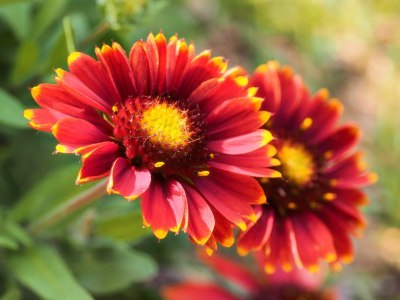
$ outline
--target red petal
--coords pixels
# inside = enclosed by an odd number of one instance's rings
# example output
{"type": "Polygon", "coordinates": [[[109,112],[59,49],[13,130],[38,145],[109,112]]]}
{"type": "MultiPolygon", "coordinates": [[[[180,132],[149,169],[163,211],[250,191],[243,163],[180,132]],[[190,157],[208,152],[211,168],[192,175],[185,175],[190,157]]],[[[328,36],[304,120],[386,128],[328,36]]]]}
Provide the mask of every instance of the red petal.
{"type": "Polygon", "coordinates": [[[151,226],[157,238],[162,239],[166,236],[169,230],[177,233],[180,229],[183,221],[187,201],[185,191],[181,184],[172,178],[171,180],[165,181],[153,180],[147,192],[143,194],[141,203],[142,205],[143,218],[144,222],[147,226],[151,226]]]}
{"type": "Polygon", "coordinates": [[[262,210],[262,214],[255,224],[248,228],[246,232],[241,233],[238,239],[237,250],[240,255],[246,255],[250,250],[256,251],[260,250],[265,244],[270,237],[273,226],[274,220],[274,214],[272,209],[266,207],[262,210]]]}
{"type": "Polygon", "coordinates": [[[155,41],[157,49],[159,62],[158,67],[158,73],[157,82],[158,92],[161,94],[165,93],[166,87],[165,88],[166,83],[167,53],[167,47],[166,40],[165,36],[161,33],[160,33],[155,37],[155,41]]]}
{"type": "Polygon", "coordinates": [[[275,62],[271,62],[259,66],[255,71],[253,75],[250,80],[250,85],[258,88],[257,96],[263,97],[267,100],[263,102],[262,109],[270,112],[275,113],[278,111],[281,101],[281,88],[279,79],[278,75],[278,71],[279,65],[275,62]]]}
{"type": "Polygon", "coordinates": [[[83,53],[78,52],[74,52],[69,55],[68,60],[68,65],[71,73],[74,75],[82,82],[91,90],[108,104],[109,107],[112,107],[116,102],[121,101],[120,97],[112,80],[109,75],[107,70],[102,66],[102,64],[91,57],[83,53]]]}
{"type": "Polygon", "coordinates": [[[35,100],[41,107],[55,111],[68,116],[84,119],[94,124],[104,127],[110,127],[100,116],[93,108],[82,102],[77,98],[66,91],[66,90],[59,86],[51,84],[41,84],[31,89],[32,96],[35,100]]]}
{"type": "Polygon", "coordinates": [[[361,158],[362,154],[358,152],[342,160],[337,162],[331,166],[326,169],[324,175],[330,182],[333,187],[338,188],[351,188],[358,187],[366,185],[373,183],[376,179],[376,175],[372,173],[368,173],[365,171],[366,167],[361,158]]]}
{"type": "Polygon", "coordinates": [[[336,259],[336,255],[332,237],[329,231],[323,223],[311,213],[305,212],[300,213],[294,213],[292,217],[293,225],[296,237],[298,251],[303,265],[310,270],[314,271],[318,270],[318,259],[321,258],[331,262],[336,259]]]}
{"type": "Polygon", "coordinates": [[[354,252],[352,243],[347,230],[345,222],[340,218],[329,212],[329,209],[324,209],[320,211],[321,219],[326,225],[329,229],[333,238],[337,256],[337,260],[343,262],[348,263],[352,261],[354,252]]]}
{"type": "Polygon", "coordinates": [[[281,104],[278,111],[275,115],[274,121],[275,126],[280,126],[277,124],[283,124],[290,123],[292,114],[297,108],[302,97],[303,83],[301,78],[297,75],[295,75],[292,69],[288,67],[283,67],[278,70],[278,75],[280,83],[281,97],[281,104]]]}
{"type": "Polygon", "coordinates": [[[147,41],[145,44],[145,50],[149,65],[149,75],[151,84],[150,87],[150,91],[157,91],[157,85],[159,62],[159,53],[158,53],[156,41],[153,34],[151,32],[148,36],[147,41]]]}
{"type": "Polygon", "coordinates": [[[203,284],[197,283],[184,283],[182,284],[176,285],[165,288],[162,293],[165,300],[202,300],[206,299],[211,300],[239,300],[239,298],[231,294],[227,291],[220,287],[216,285],[204,283],[203,284]]]}
{"type": "Polygon", "coordinates": [[[191,94],[189,100],[199,104],[201,107],[201,111],[210,112],[216,107],[225,101],[231,99],[243,97],[249,97],[248,85],[248,80],[243,69],[239,68],[234,68],[227,71],[223,77],[212,78],[201,83],[191,94]]]}
{"type": "Polygon", "coordinates": [[[368,199],[365,193],[360,190],[356,189],[332,189],[332,193],[336,195],[335,199],[338,199],[338,201],[342,201],[351,205],[357,206],[359,205],[363,205],[368,203],[368,199]]]}
{"type": "Polygon", "coordinates": [[[145,42],[141,41],[137,41],[133,46],[130,52],[129,58],[135,83],[136,88],[139,95],[149,95],[150,89],[152,83],[150,75],[150,70],[149,61],[146,54],[145,49],[145,42]]]}
{"type": "Polygon", "coordinates": [[[253,98],[246,97],[241,98],[237,98],[225,101],[208,114],[205,120],[208,128],[209,128],[208,133],[211,139],[217,139],[226,138],[246,134],[260,128],[269,119],[270,114],[266,112],[262,112],[258,111],[263,99],[252,97],[253,98]]]}
{"type": "Polygon", "coordinates": [[[86,121],[81,119],[71,118],[68,117],[60,120],[53,126],[52,131],[55,136],[62,146],[56,149],[60,152],[64,152],[60,150],[62,147],[66,147],[70,150],[64,151],[67,152],[78,151],[79,148],[102,142],[108,141],[109,139],[108,135],[103,131],[94,125],[86,121]]]}
{"type": "Polygon", "coordinates": [[[262,129],[258,129],[250,133],[226,139],[216,140],[212,140],[208,143],[208,147],[211,151],[223,153],[228,154],[241,154],[250,152],[255,150],[265,145],[270,142],[273,138],[270,132],[262,129]]]}
{"type": "Polygon", "coordinates": [[[203,51],[190,62],[187,67],[183,75],[181,83],[179,87],[179,96],[184,98],[188,98],[193,91],[203,82],[216,77],[220,77],[226,69],[227,64],[225,59],[220,57],[215,57],[210,59],[210,51],[203,51]]]}
{"type": "Polygon", "coordinates": [[[261,203],[265,202],[264,192],[255,179],[248,177],[216,170],[213,169],[208,177],[203,177],[195,179],[195,183],[208,202],[226,218],[244,231],[246,228],[246,224],[244,218],[253,219],[256,217],[250,205],[254,203],[261,203]]]}
{"type": "Polygon", "coordinates": [[[238,286],[242,288],[250,294],[254,294],[260,290],[261,286],[258,281],[256,277],[243,266],[230,260],[218,255],[214,255],[211,257],[206,257],[202,260],[207,264],[208,264],[218,273],[224,278],[238,286]]]}
{"type": "Polygon", "coordinates": [[[57,75],[56,80],[59,84],[61,86],[69,93],[79,100],[79,102],[83,103],[89,106],[99,110],[105,113],[110,113],[112,112],[111,108],[112,104],[101,98],[94,92],[90,89],[81,81],[77,77],[72,74],[61,69],[56,70],[57,75]]]}
{"type": "Polygon", "coordinates": [[[167,88],[167,92],[173,92],[177,91],[180,82],[182,78],[183,72],[188,62],[191,57],[191,53],[193,47],[192,45],[188,46],[184,40],[180,39],[178,40],[176,36],[173,36],[170,40],[167,47],[167,76],[166,80],[167,88]]]}
{"type": "Polygon", "coordinates": [[[215,225],[212,236],[213,236],[216,241],[225,247],[231,247],[234,243],[234,235],[233,228],[234,230],[234,225],[217,211],[218,210],[212,209],[212,211],[214,215],[215,221],[215,225]]]}
{"type": "Polygon", "coordinates": [[[276,166],[280,163],[275,159],[270,158],[276,154],[276,148],[269,144],[250,152],[241,154],[232,155],[228,154],[220,153],[216,155],[214,159],[209,162],[214,161],[219,163],[230,164],[237,166],[250,167],[265,167],[276,166]]]}
{"type": "Polygon", "coordinates": [[[214,216],[209,206],[202,196],[196,191],[187,185],[185,185],[185,189],[187,197],[189,218],[188,225],[188,233],[195,243],[201,245],[205,244],[210,237],[215,225],[215,221],[214,216]]]}
{"type": "Polygon", "coordinates": [[[116,159],[112,167],[110,177],[107,188],[108,193],[112,193],[119,194],[129,200],[133,200],[144,193],[149,187],[151,182],[151,176],[150,172],[146,169],[137,169],[133,166],[126,159],[119,157],[121,158],[116,159]]]}
{"type": "Polygon", "coordinates": [[[42,131],[51,132],[51,129],[53,126],[60,118],[65,117],[65,115],[45,108],[46,109],[26,109],[24,112],[24,117],[30,121],[29,124],[34,129],[42,131]]]}
{"type": "Polygon", "coordinates": [[[132,72],[125,52],[119,44],[114,42],[111,47],[107,45],[103,45],[101,49],[96,48],[96,54],[99,60],[102,64],[108,71],[119,93],[122,100],[123,101],[129,97],[137,94],[136,89],[134,85],[134,81],[132,72]]]}
{"type": "Polygon", "coordinates": [[[318,146],[319,152],[320,150],[322,154],[329,153],[329,160],[334,160],[340,158],[353,148],[358,142],[360,137],[360,132],[358,128],[354,125],[345,125],[335,130],[335,132],[320,142],[318,146]]]}
{"type": "Polygon", "coordinates": [[[191,94],[188,99],[191,102],[196,103],[200,103],[208,99],[216,90],[221,84],[224,79],[220,78],[212,78],[200,84],[191,94]]]}
{"type": "Polygon", "coordinates": [[[98,147],[89,152],[82,155],[82,162],[83,166],[80,171],[78,177],[76,181],[77,184],[80,184],[98,179],[106,176],[110,174],[112,164],[118,156],[119,149],[118,145],[112,142],[103,142],[98,145],[98,147]]]}
{"type": "Polygon", "coordinates": [[[310,101],[308,116],[312,120],[312,124],[309,129],[307,129],[304,136],[308,140],[312,143],[318,143],[322,139],[330,135],[335,127],[341,116],[343,111],[343,107],[341,103],[336,100],[328,101],[329,94],[327,90],[323,90],[314,96],[313,101],[310,101]]]}

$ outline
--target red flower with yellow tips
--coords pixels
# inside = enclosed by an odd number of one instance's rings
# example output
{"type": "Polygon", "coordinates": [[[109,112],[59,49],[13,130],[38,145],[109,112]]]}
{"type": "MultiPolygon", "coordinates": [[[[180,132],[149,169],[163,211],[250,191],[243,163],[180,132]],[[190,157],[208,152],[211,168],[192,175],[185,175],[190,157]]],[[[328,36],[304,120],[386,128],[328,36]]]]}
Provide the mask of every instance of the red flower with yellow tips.
{"type": "Polygon", "coordinates": [[[359,188],[375,181],[377,175],[367,172],[360,153],[353,150],[359,139],[360,133],[358,127],[352,124],[336,125],[342,113],[342,105],[336,100],[329,99],[327,90],[321,90],[312,97],[300,77],[287,67],[281,67],[274,61],[258,67],[251,79],[251,85],[258,87],[257,96],[266,97],[262,109],[272,112],[273,116],[265,126],[277,139],[273,141],[281,165],[277,168],[282,174],[282,178],[261,178],[260,182],[268,198],[269,205],[260,205],[255,208],[259,217],[257,222],[251,224],[246,232],[242,233],[238,239],[238,252],[244,255],[253,250],[262,252],[266,272],[271,273],[278,268],[288,271],[295,267],[304,267],[313,271],[317,270],[321,259],[327,261],[334,267],[339,268],[342,262],[347,263],[353,259],[353,248],[350,236],[359,236],[365,224],[365,220],[359,210],[359,206],[367,202],[366,196],[359,188]]]}
{"type": "Polygon", "coordinates": [[[144,224],[151,227],[160,240],[169,232],[186,231],[195,243],[202,244],[207,242],[215,228],[215,214],[230,226],[235,225],[244,230],[248,219],[256,219],[251,205],[265,203],[265,197],[260,185],[251,176],[267,177],[276,175],[276,171],[267,168],[274,161],[264,155],[270,147],[266,144],[273,138],[268,131],[260,128],[269,118],[269,113],[259,111],[263,99],[254,96],[255,90],[247,87],[248,80],[244,71],[240,68],[227,69],[225,58],[211,56],[208,50],[195,56],[194,46],[174,36],[167,42],[165,36],[161,33],[154,37],[151,33],[145,41],[139,40],[132,46],[128,58],[118,42],[96,49],[97,60],[83,53],[73,52],[68,58],[69,72],[57,68],[56,84],[41,84],[31,89],[32,96],[41,108],[25,110],[25,117],[30,120],[29,124],[37,130],[51,132],[59,142],[56,152],[81,154],[82,166],[76,181],[79,184],[108,177],[107,193],[119,194],[129,200],[141,197],[144,224]]]}
{"type": "Polygon", "coordinates": [[[213,300],[238,300],[242,299],[255,300],[261,300],[265,299],[274,300],[332,300],[337,299],[336,291],[329,289],[323,289],[322,285],[325,275],[321,272],[316,274],[311,273],[304,269],[295,269],[290,273],[279,271],[273,274],[257,274],[245,266],[227,258],[215,254],[204,262],[229,283],[225,286],[212,282],[190,279],[184,282],[170,285],[165,287],[162,291],[163,298],[166,300],[200,300],[204,299],[213,300]],[[229,290],[234,285],[236,289],[229,290]]]}

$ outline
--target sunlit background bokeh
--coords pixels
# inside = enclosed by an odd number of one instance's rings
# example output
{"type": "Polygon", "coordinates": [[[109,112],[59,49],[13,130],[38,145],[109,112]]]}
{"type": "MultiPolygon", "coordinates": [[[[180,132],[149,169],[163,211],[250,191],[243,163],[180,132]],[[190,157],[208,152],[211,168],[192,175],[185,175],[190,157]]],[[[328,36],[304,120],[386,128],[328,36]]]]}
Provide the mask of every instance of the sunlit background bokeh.
{"type": "MultiPolygon", "coordinates": [[[[0,0],[0,281],[0,299],[80,299],[88,291],[97,299],[159,299],[158,287],[191,276],[199,280],[213,275],[195,260],[195,248],[183,234],[158,242],[149,230],[142,228],[139,204],[127,202],[117,196],[107,196],[76,214],[47,229],[32,234],[29,229],[35,221],[56,206],[84,190],[90,185],[78,187],[73,184],[81,162],[77,156],[52,155],[56,143],[50,135],[38,133],[27,126],[22,114],[24,108],[35,106],[28,89],[42,82],[51,82],[54,68],[66,68],[68,53],[76,50],[94,55],[94,46],[117,41],[128,51],[134,41],[161,30],[168,36],[175,34],[195,43],[197,50],[213,49],[213,54],[228,57],[231,66],[242,65],[250,71],[268,60],[277,60],[284,65],[290,65],[303,76],[313,92],[323,87],[328,88],[332,97],[338,97],[345,105],[344,121],[355,121],[363,130],[361,146],[371,169],[379,174],[380,182],[367,190],[372,201],[363,210],[367,216],[368,226],[363,239],[355,241],[356,250],[355,261],[340,272],[328,276],[326,285],[335,288],[342,299],[400,299],[400,63],[400,1],[396,0],[282,0],[159,0],[0,0]]],[[[234,251],[223,251],[234,255],[234,251]]]]}

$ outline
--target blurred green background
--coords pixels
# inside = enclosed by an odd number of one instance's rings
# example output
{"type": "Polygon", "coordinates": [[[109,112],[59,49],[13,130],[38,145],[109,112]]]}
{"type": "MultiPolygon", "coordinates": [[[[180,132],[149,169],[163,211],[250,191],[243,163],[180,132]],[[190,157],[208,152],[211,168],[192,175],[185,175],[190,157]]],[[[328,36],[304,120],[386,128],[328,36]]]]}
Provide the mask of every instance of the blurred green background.
{"type": "Polygon", "coordinates": [[[231,66],[241,65],[252,71],[257,65],[273,59],[290,65],[303,76],[313,92],[325,86],[346,105],[344,120],[355,120],[363,129],[362,145],[371,169],[379,174],[380,182],[368,190],[372,202],[364,208],[369,225],[362,240],[356,240],[356,262],[328,278],[328,284],[336,287],[343,299],[400,299],[400,202],[397,198],[400,194],[400,117],[400,0],[218,0],[97,0],[0,0],[0,262],[0,299],[159,299],[158,287],[189,276],[200,278],[211,276],[195,259],[195,248],[183,233],[176,237],[171,235],[159,243],[149,230],[142,228],[140,208],[137,202],[128,203],[118,196],[106,196],[50,228],[32,233],[32,223],[60,204],[92,186],[75,186],[74,181],[80,165],[80,158],[70,155],[52,155],[56,142],[50,135],[30,130],[22,116],[23,108],[34,106],[29,89],[41,82],[52,82],[53,70],[58,67],[66,68],[67,53],[76,50],[93,55],[95,45],[117,41],[128,50],[134,41],[161,30],[168,36],[176,33],[195,44],[197,52],[210,48],[214,54],[228,57],[231,66]]]}

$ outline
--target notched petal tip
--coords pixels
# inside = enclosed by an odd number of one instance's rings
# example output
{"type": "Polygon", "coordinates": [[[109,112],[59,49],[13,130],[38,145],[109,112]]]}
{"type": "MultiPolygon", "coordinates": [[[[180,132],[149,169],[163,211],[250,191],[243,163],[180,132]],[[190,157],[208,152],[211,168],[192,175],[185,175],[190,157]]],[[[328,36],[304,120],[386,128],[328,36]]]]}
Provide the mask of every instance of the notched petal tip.
{"type": "Polygon", "coordinates": [[[375,184],[379,179],[379,177],[377,173],[373,172],[372,172],[368,174],[368,179],[370,184],[375,184]]]}
{"type": "Polygon", "coordinates": [[[271,274],[275,273],[276,269],[275,266],[274,266],[270,264],[265,264],[264,266],[264,270],[267,274],[271,274]]]}
{"type": "Polygon", "coordinates": [[[162,229],[155,229],[157,230],[153,230],[154,235],[160,240],[165,238],[167,236],[168,232],[168,230],[162,229]]]}
{"type": "Polygon", "coordinates": [[[74,52],[70,53],[67,60],[68,62],[68,66],[71,66],[75,61],[81,57],[82,53],[78,52],[74,52]]]}
{"type": "Polygon", "coordinates": [[[238,245],[236,249],[237,249],[237,253],[241,256],[246,256],[250,251],[250,249],[242,247],[238,245]]]}
{"type": "Polygon", "coordinates": [[[38,85],[34,87],[31,90],[31,94],[34,99],[37,100],[40,94],[41,90],[41,85],[38,85]]]}
{"type": "Polygon", "coordinates": [[[25,109],[23,113],[23,117],[28,120],[31,120],[34,115],[34,113],[33,109],[25,109]]]}

